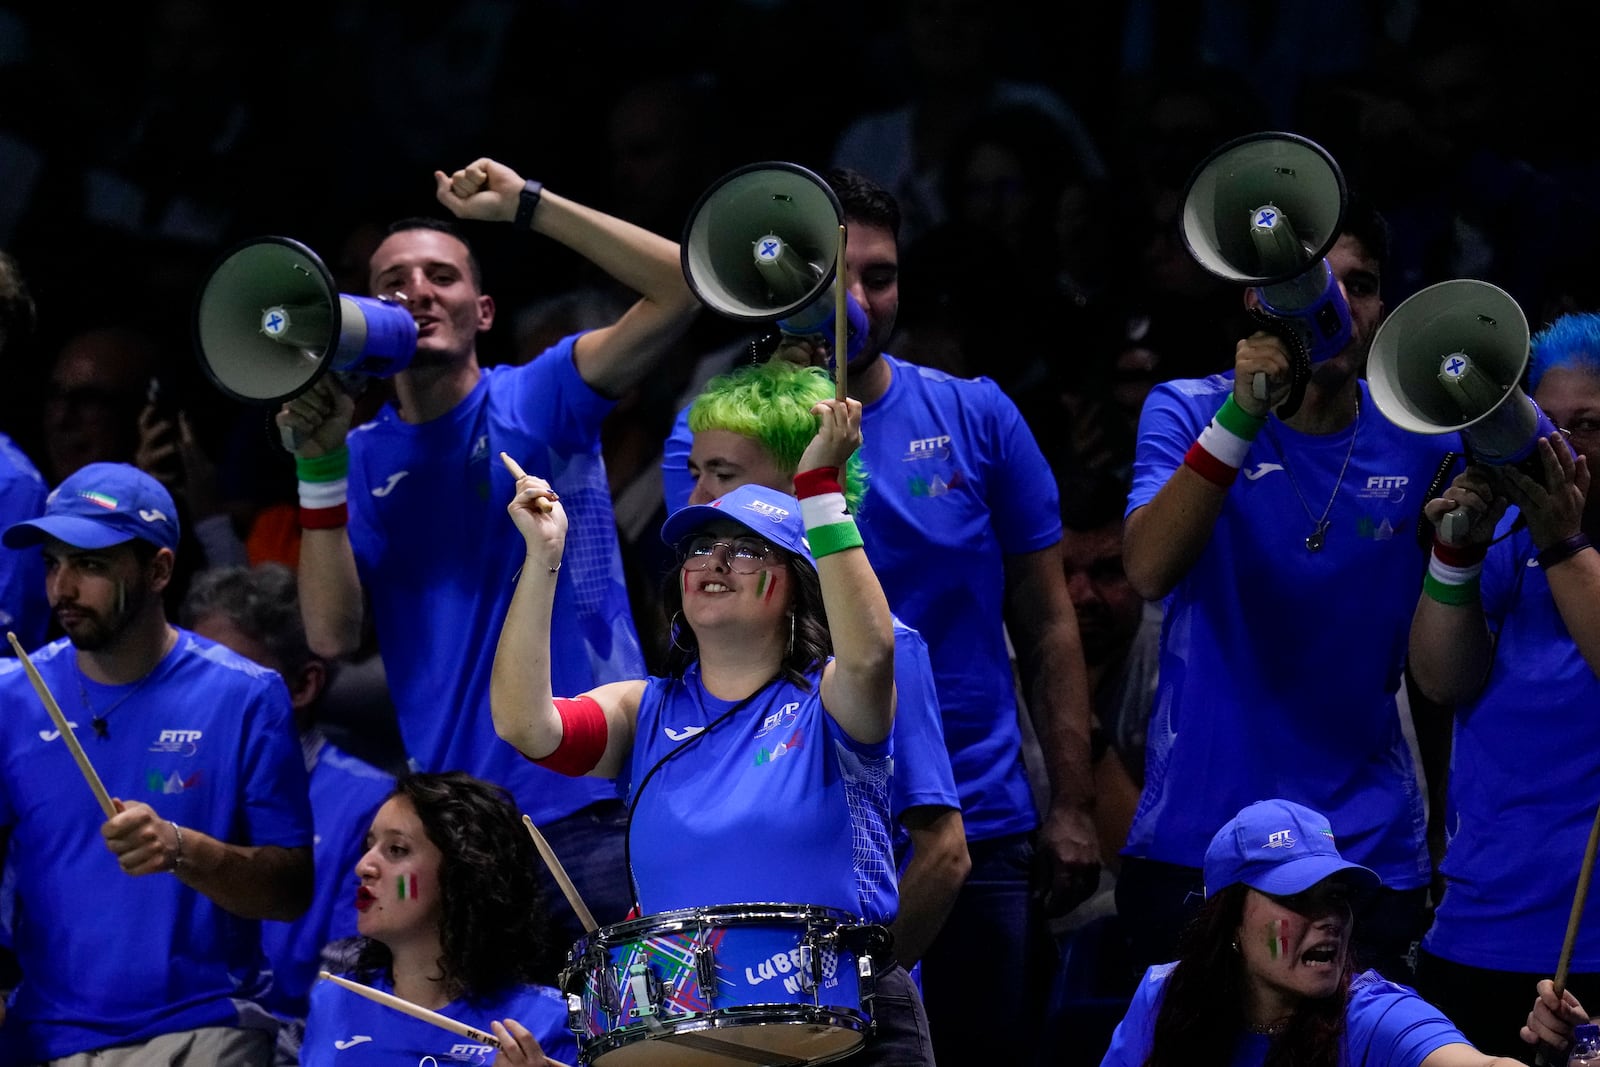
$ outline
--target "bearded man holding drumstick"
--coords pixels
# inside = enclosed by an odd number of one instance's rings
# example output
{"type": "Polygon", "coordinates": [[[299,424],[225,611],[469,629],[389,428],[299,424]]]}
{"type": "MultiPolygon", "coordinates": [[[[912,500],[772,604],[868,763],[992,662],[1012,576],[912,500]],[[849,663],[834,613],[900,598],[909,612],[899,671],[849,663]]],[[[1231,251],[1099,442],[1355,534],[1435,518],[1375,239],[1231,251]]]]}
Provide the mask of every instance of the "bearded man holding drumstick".
{"type": "Polygon", "coordinates": [[[172,499],[159,483],[130,465],[97,463],[73,473],[47,500],[43,516],[7,527],[2,540],[9,549],[43,550],[48,602],[66,637],[35,652],[31,662],[95,769],[79,774],[68,745],[19,664],[0,676],[0,853],[16,872],[15,950],[23,977],[0,1027],[0,1062],[121,1067],[158,1062],[253,1066],[271,1064],[276,1023],[256,1002],[268,983],[256,920],[292,920],[305,910],[312,889],[311,830],[306,777],[285,685],[278,675],[165,620],[161,595],[172,574],[179,529],[172,499]],[[103,816],[84,776],[103,779],[113,815],[103,816]]]}

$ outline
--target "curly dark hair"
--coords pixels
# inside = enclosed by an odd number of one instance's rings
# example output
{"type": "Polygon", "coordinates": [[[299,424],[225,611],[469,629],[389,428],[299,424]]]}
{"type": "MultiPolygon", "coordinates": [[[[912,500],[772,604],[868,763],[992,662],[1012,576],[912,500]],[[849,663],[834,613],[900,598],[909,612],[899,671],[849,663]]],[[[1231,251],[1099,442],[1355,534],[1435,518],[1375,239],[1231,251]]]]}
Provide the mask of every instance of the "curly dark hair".
{"type": "MultiPolygon", "coordinates": [[[[811,563],[785,551],[785,564],[794,591],[791,602],[791,610],[794,620],[794,640],[782,663],[782,674],[786,680],[806,690],[812,687],[807,675],[821,669],[833,650],[818,576],[811,563]]],[[[698,641],[692,629],[679,614],[682,608],[681,565],[669,572],[662,582],[662,608],[673,621],[670,646],[667,651],[666,669],[668,676],[681,679],[685,670],[698,658],[698,641]]]]}
{"type": "MultiPolygon", "coordinates": [[[[1180,945],[1178,962],[1168,977],[1162,1003],[1155,1022],[1151,1054],[1144,1067],[1227,1067],[1246,1028],[1244,965],[1234,943],[1249,887],[1237,882],[1212,895],[1185,929],[1180,945]]],[[[1273,1038],[1264,1067],[1335,1067],[1339,1064],[1351,972],[1351,955],[1347,950],[1342,961],[1337,994],[1326,998],[1302,1000],[1282,1032],[1273,1038]]]]}
{"type": "MultiPolygon", "coordinates": [[[[551,981],[543,970],[547,949],[547,916],[537,875],[538,855],[511,798],[504,789],[461,772],[408,774],[399,778],[391,797],[404,797],[412,803],[429,839],[443,853],[439,875],[442,904],[439,967],[452,998],[487,996],[515,985],[551,981]]],[[[355,969],[359,975],[392,975],[390,949],[373,939],[361,939],[355,969]]]]}

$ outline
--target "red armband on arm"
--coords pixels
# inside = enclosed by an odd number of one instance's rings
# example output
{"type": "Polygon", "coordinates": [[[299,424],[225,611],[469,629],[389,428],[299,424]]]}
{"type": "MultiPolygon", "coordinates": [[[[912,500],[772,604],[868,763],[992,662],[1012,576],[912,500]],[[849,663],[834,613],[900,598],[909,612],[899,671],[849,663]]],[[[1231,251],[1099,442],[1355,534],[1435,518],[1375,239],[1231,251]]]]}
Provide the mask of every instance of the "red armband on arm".
{"type": "Polygon", "coordinates": [[[590,772],[597,766],[605,751],[608,739],[608,726],[604,711],[592,697],[582,696],[573,699],[556,698],[553,702],[562,721],[562,738],[556,749],[545,757],[530,760],[536,764],[569,777],[580,777],[590,772]]]}

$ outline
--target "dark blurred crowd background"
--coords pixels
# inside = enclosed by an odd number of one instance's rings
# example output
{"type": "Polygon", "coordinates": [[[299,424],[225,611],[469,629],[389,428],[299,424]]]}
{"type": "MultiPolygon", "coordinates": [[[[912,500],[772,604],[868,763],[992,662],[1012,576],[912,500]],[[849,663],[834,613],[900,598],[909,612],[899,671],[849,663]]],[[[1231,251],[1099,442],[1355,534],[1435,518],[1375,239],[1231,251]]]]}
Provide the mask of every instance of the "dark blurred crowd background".
{"type": "MultiPolygon", "coordinates": [[[[1187,254],[1173,220],[1193,166],[1230,137],[1286,129],[1321,143],[1393,228],[1383,292],[1389,308],[1432,281],[1476,276],[1510,290],[1535,328],[1565,310],[1600,308],[1596,141],[1587,131],[1599,91],[1582,6],[1366,0],[1108,0],[1046,4],[1035,0],[607,0],[458,0],[452,3],[282,0],[269,4],[155,0],[122,5],[0,4],[0,242],[32,289],[38,319],[5,337],[0,424],[53,484],[89,460],[136,458],[152,378],[166,406],[186,413],[205,466],[189,466],[190,510],[228,513],[249,544],[258,515],[294,500],[295,475],[264,410],[231,402],[202,375],[190,332],[197,292],[220,255],[242,240],[273,233],[303,241],[324,257],[343,292],[366,292],[365,259],[392,218],[437,213],[432,175],[489,155],[567,195],[677,239],[692,203],[720,173],[757,160],[852,166],[890,186],[905,211],[897,355],[967,375],[990,375],[1018,401],[1072,499],[1126,478],[1140,403],[1154,382],[1229,368],[1235,339],[1247,333],[1238,288],[1206,275],[1187,254]]],[[[626,295],[555,243],[472,223],[500,319],[479,348],[485,362],[526,361],[573,327],[609,321],[626,295]]],[[[647,479],[700,356],[748,338],[750,328],[706,314],[657,376],[619,405],[604,444],[614,491],[647,479]]]]}

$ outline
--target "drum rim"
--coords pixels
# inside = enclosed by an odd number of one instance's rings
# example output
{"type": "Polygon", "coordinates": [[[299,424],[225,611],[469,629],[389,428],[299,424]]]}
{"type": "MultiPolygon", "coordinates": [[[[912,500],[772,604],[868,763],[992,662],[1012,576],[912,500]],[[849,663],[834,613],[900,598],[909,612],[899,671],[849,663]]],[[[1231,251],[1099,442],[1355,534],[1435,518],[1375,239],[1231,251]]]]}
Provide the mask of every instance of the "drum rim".
{"type": "Polygon", "coordinates": [[[634,935],[646,931],[654,933],[697,927],[737,925],[741,922],[778,921],[831,922],[840,927],[864,925],[863,918],[828,906],[773,902],[752,902],[687,908],[661,912],[600,927],[579,939],[572,951],[577,954],[578,947],[597,943],[606,945],[637,939],[634,935]]]}
{"type": "Polygon", "coordinates": [[[847,1007],[766,1003],[758,1005],[733,1006],[700,1013],[680,1015],[660,1020],[658,1026],[637,1022],[588,1039],[579,1034],[579,1044],[585,1063],[591,1063],[597,1057],[624,1047],[676,1034],[727,1029],[748,1029],[753,1026],[772,1025],[825,1025],[857,1035],[861,1039],[847,1050],[807,1062],[820,1064],[857,1051],[865,1043],[871,1023],[867,1016],[847,1007]]]}

